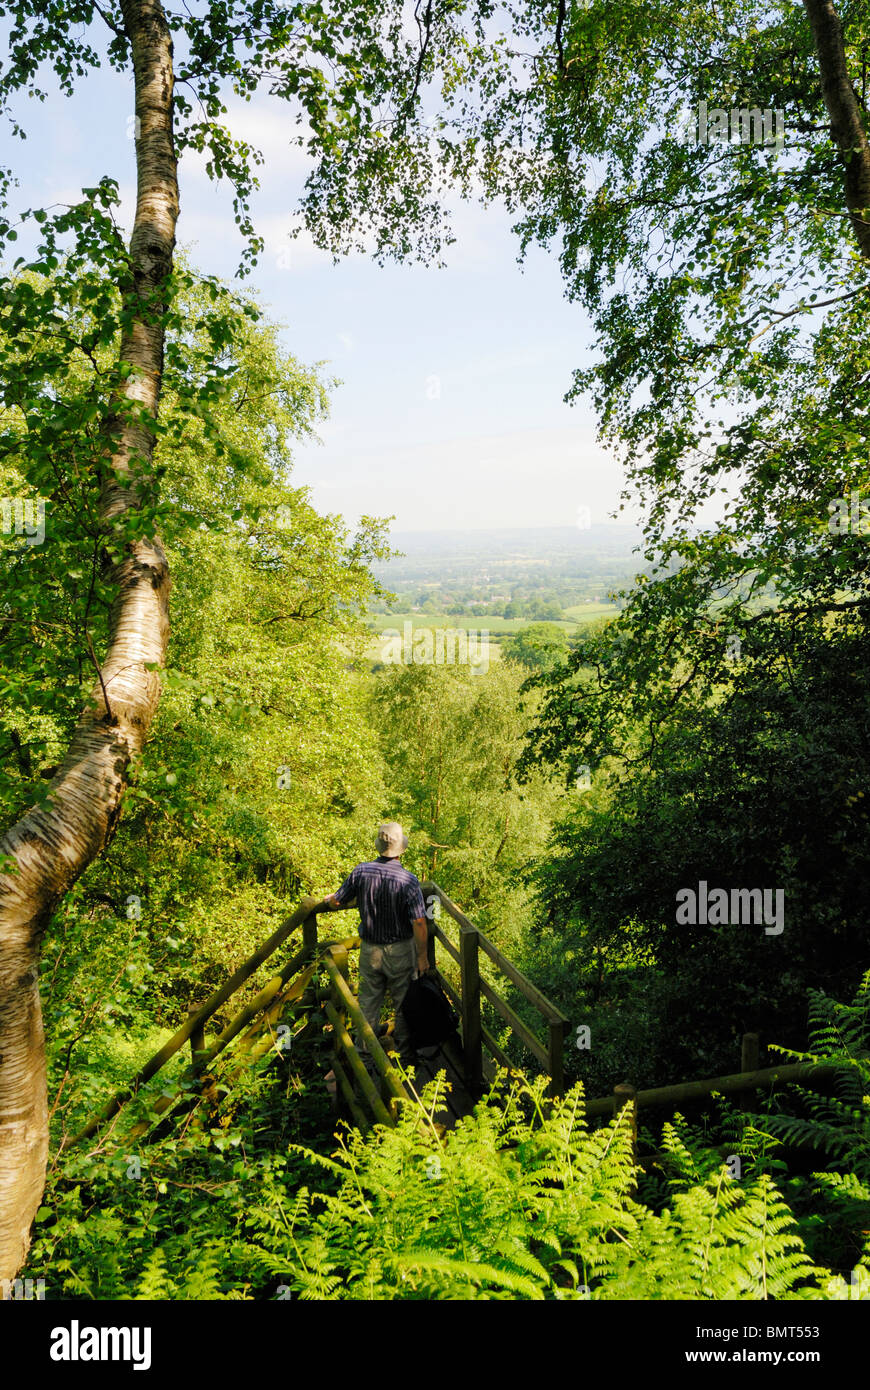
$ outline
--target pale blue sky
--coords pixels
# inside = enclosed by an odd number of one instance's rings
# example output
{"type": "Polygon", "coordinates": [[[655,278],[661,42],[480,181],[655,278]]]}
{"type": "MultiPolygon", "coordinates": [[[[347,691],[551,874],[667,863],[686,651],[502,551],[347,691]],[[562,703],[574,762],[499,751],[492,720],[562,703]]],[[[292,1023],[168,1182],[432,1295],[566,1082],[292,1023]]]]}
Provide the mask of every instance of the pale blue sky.
{"type": "MultiPolygon", "coordinates": [[[[324,360],[344,384],[334,392],[331,418],[322,429],[323,446],[300,449],[294,482],[310,485],[318,509],[343,514],[352,525],[362,512],[396,516],[396,530],[573,525],[580,507],[588,508],[593,524],[607,521],[619,495],[620,469],[597,445],[591,408],[563,404],[573,368],[588,360],[590,326],[581,308],[566,304],[555,256],[535,251],[523,272],[516,263],[517,242],[503,213],[460,204],[454,221],[458,239],[443,270],[415,266],[382,268],[359,256],[336,265],[306,241],[290,243],[286,234],[304,170],[302,153],[288,143],[296,129],[290,113],[268,97],[231,106],[231,127],[265,152],[254,215],[267,246],[260,267],[247,282],[258,290],[272,317],[283,322],[286,346],[305,363],[324,360]]],[[[106,68],[81,86],[75,98],[23,104],[30,140],[12,146],[12,161],[21,174],[20,206],[70,201],[105,173],[119,180],[127,218],[135,185],[134,146],[128,134],[132,84],[106,68]]],[[[228,188],[211,185],[199,158],[186,157],[182,164],[179,239],[201,269],[230,278],[241,251],[228,188]]]]}

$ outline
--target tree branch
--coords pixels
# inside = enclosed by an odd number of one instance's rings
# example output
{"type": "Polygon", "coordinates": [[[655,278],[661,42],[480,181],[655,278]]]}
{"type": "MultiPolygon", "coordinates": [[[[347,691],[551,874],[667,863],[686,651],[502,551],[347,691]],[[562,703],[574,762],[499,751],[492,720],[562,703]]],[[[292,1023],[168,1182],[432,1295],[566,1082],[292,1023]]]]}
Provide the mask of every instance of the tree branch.
{"type": "Polygon", "coordinates": [[[98,2],[98,0],[93,0],[94,7],[107,25],[118,37],[128,41],[128,36],[124,29],[115,24],[114,22],[98,2]]]}

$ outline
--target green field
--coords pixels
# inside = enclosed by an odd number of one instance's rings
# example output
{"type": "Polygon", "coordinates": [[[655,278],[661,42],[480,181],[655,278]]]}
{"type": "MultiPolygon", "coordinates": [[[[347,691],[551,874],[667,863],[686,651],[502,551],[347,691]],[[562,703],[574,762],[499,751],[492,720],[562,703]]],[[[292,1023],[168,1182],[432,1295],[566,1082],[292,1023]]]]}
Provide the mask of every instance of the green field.
{"type": "MultiPolygon", "coordinates": [[[[376,661],[382,658],[381,642],[374,634],[392,630],[403,634],[405,621],[412,622],[412,632],[429,629],[433,631],[451,628],[477,633],[487,632],[489,639],[488,655],[490,660],[497,661],[502,657],[498,639],[520,632],[540,620],[469,617],[458,615],[426,614],[418,612],[397,612],[399,613],[371,615],[368,621],[374,635],[365,652],[370,660],[376,661]]],[[[614,605],[598,603],[587,603],[577,605],[564,611],[571,615],[572,621],[562,620],[555,624],[568,634],[575,633],[586,624],[599,618],[616,616],[618,610],[614,605]]]]}
{"type": "MultiPolygon", "coordinates": [[[[379,632],[389,629],[397,629],[401,632],[406,621],[411,621],[414,630],[430,628],[434,630],[449,628],[461,628],[474,631],[486,630],[492,637],[514,634],[539,621],[521,618],[509,619],[495,616],[487,617],[457,615],[429,614],[418,612],[396,612],[398,613],[370,615],[369,625],[379,632]]],[[[579,626],[602,617],[615,617],[618,611],[614,605],[598,603],[583,603],[564,610],[571,620],[562,620],[555,624],[567,632],[574,632],[579,626]]]]}
{"type": "MultiPolygon", "coordinates": [[[[596,619],[604,617],[615,617],[620,610],[616,605],[607,603],[591,602],[582,603],[563,609],[564,613],[577,625],[582,625],[596,619]]],[[[570,626],[563,623],[564,626],[570,626]]]]}

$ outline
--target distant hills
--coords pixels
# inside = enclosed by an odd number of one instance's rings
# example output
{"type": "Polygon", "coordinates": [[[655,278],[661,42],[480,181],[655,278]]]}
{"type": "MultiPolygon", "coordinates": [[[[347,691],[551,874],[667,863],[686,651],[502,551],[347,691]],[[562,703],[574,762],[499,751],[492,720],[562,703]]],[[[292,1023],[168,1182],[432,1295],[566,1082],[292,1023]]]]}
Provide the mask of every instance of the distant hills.
{"type": "Polygon", "coordinates": [[[645,566],[642,554],[633,553],[643,537],[636,527],[609,524],[588,527],[500,528],[478,530],[395,532],[390,539],[401,555],[372,567],[379,581],[396,596],[393,601],[373,606],[376,613],[437,613],[481,617],[500,615],[509,620],[577,620],[579,615],[571,611],[578,605],[609,605],[612,592],[630,585],[635,574],[645,566]]]}
{"type": "MultiPolygon", "coordinates": [[[[500,528],[475,530],[392,532],[390,540],[410,560],[418,560],[423,557],[446,556],[458,558],[532,558],[543,561],[556,556],[618,555],[627,557],[643,537],[639,528],[615,524],[597,524],[585,529],[574,526],[539,528],[500,528]]],[[[382,570],[399,563],[391,560],[382,570]]]]}

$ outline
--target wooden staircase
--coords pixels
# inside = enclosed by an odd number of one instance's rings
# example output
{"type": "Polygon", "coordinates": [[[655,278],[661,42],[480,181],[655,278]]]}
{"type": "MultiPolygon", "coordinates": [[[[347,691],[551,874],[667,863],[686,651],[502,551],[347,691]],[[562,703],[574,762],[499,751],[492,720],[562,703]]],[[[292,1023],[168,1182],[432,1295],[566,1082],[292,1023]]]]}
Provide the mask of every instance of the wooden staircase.
{"type": "MultiPolygon", "coordinates": [[[[268,1056],[288,1053],[305,1041],[329,1039],[335,1096],[345,1117],[364,1130],[374,1123],[395,1125],[401,1104],[417,1102],[425,1084],[441,1075],[448,1084],[439,1091],[438,1110],[427,1119],[446,1131],[467,1115],[495,1079],[497,1069],[515,1066],[503,1047],[511,1035],[549,1078],[549,1094],[560,1095],[564,1088],[563,1054],[569,1021],[433,882],[422,884],[429,915],[429,960],[460,1018],[460,1041],[431,1051],[410,1071],[397,1066],[388,1029],[371,1030],[352,987],[351,959],[360,946],[360,935],[320,939],[317,914],[328,911],[324,902],[308,896],[265,943],[197,1008],[130,1081],[79,1132],[63,1141],[61,1152],[94,1137],[187,1044],[192,1057],[172,1089],[154,1099],[146,1116],[125,1133],[135,1139],[193,1110],[213,1093],[215,1063],[233,1046],[233,1066],[219,1078],[223,1087],[268,1056]],[[301,932],[302,945],[224,1027],[212,1043],[206,1044],[206,1024],[296,932],[301,932]],[[506,977],[537,1019],[538,1033],[495,989],[498,976],[506,977]],[[493,1034],[496,1015],[508,1028],[500,1043],[493,1034]],[[368,1070],[359,1047],[364,1040],[372,1069],[368,1070]],[[489,1026],[484,1022],[482,1001],[490,1006],[489,1026]]],[[[831,1083],[835,1067],[803,1061],[760,1069],[758,1035],[744,1034],[739,1072],[640,1091],[627,1081],[614,1086],[613,1095],[584,1101],[586,1118],[606,1123],[628,1105],[633,1130],[641,1107],[673,1108],[706,1101],[713,1094],[740,1094],[796,1082],[831,1083]]]]}
{"type": "Polygon", "coordinates": [[[550,1094],[562,1093],[566,1019],[433,882],[422,885],[429,912],[429,961],[460,1016],[460,1041],[426,1053],[408,1072],[397,1065],[388,1029],[377,1036],[364,1017],[352,986],[351,959],[360,946],[360,935],[320,939],[317,914],[327,911],[324,902],[307,896],[282,926],[189,1017],[124,1087],[80,1131],[63,1142],[62,1151],[91,1139],[187,1044],[192,1056],[172,1091],[155,1099],[147,1117],[127,1132],[132,1139],[143,1135],[169,1112],[186,1114],[210,1093],[216,1060],[232,1046],[236,1054],[230,1079],[270,1054],[285,1054],[305,1040],[330,1035],[336,1096],[346,1117],[363,1129],[374,1123],[395,1124],[401,1103],[416,1100],[425,1084],[443,1072],[448,1084],[435,1120],[446,1130],[468,1113],[493,1080],[497,1066],[512,1067],[510,1059],[482,1019],[481,999],[485,999],[550,1078],[550,1094]],[[301,932],[302,945],[225,1026],[211,1044],[206,1044],[206,1024],[296,932],[301,932]],[[539,1016],[546,1036],[543,1041],[498,993],[493,982],[498,973],[508,979],[539,1016]],[[374,1074],[367,1068],[358,1046],[364,1040],[374,1074]],[[439,969],[436,942],[444,949],[444,969],[439,969]]]}

